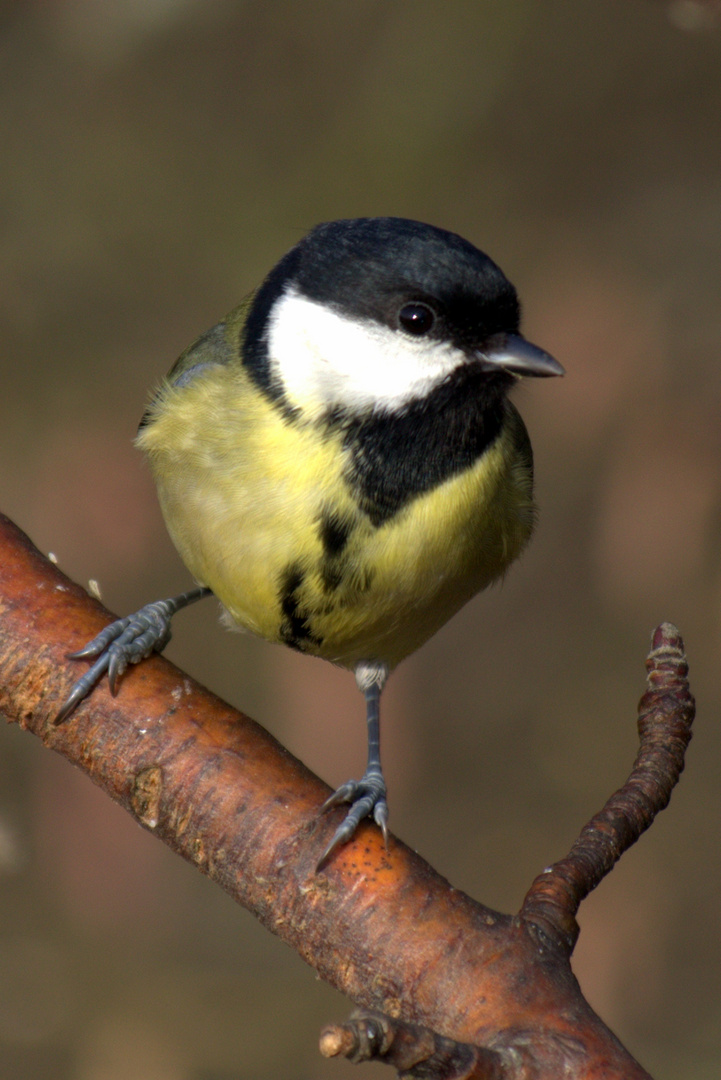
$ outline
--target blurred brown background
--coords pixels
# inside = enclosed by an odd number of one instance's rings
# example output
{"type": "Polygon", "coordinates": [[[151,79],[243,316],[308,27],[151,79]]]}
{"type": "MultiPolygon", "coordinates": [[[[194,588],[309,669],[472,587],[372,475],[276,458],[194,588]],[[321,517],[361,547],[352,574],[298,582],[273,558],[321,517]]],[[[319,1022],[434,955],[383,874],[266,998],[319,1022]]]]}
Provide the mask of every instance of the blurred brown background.
{"type": "MultiPolygon", "coordinates": [[[[534,440],[541,516],[536,541],[503,586],[476,600],[395,675],[385,696],[385,753],[393,829],[460,887],[492,906],[515,911],[533,875],[564,852],[582,824],[625,778],[636,748],[635,716],[651,629],[661,619],[676,621],[685,636],[700,712],[686,772],[669,808],[583,908],[575,967],[591,1003],[657,1078],[721,1078],[721,732],[717,676],[721,631],[721,303],[721,31],[708,4],[643,0],[358,0],[347,4],[324,0],[6,0],[0,6],[1,423],[2,507],[75,579],[98,578],[107,604],[120,613],[188,587],[189,579],[166,537],[146,468],[131,443],[148,391],[187,344],[226,312],[311,225],[339,216],[399,214],[458,230],[496,258],[522,293],[526,333],[567,365],[567,378],[522,386],[516,396],[534,440]]],[[[12,1080],[345,1080],[352,1066],[320,1061],[316,1047],[321,1023],[346,1016],[347,1004],[219,890],[145,834],[80,775],[13,726],[0,728],[0,1078],[12,1080]]],[[[359,773],[365,752],[361,702],[349,674],[221,629],[212,603],[179,616],[169,657],[263,723],[332,785],[359,773]]]]}

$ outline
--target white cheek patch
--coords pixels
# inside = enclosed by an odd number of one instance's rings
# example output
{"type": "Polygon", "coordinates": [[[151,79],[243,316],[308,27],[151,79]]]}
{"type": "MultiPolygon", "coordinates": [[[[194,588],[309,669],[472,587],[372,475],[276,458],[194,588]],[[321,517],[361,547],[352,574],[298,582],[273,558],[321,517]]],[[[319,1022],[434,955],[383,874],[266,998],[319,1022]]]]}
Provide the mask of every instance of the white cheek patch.
{"type": "Polygon", "coordinates": [[[337,405],[360,411],[373,406],[397,409],[411,399],[421,397],[466,361],[465,355],[449,343],[411,338],[371,320],[355,320],[338,313],[289,289],[276,303],[269,323],[268,344],[271,370],[278,376],[291,403],[311,412],[337,405]]]}

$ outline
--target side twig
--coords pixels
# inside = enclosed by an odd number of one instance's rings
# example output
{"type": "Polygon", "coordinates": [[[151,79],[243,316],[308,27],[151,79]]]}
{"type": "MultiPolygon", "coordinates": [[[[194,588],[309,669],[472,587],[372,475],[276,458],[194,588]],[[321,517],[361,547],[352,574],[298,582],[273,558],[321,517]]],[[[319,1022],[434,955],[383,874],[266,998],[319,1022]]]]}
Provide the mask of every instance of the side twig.
{"type": "Polygon", "coordinates": [[[647,660],[647,689],[640,701],[638,724],[640,747],[628,780],[587,824],[565,858],[544,871],[534,881],[525,898],[519,917],[554,937],[570,953],[579,934],[575,916],[582,901],[610,871],[621,856],[652,823],[657,813],[666,807],[684,766],[684,756],[692,734],[691,727],[695,713],[695,703],[688,686],[688,668],[680,635],[674,626],[664,622],[654,632],[651,652],[647,660]]]}
{"type": "Polygon", "coordinates": [[[324,1057],[342,1056],[355,1063],[376,1060],[394,1066],[401,1077],[417,1077],[423,1080],[502,1080],[506,1075],[502,1055],[492,1050],[455,1042],[419,1026],[394,1020],[375,1010],[356,1010],[344,1025],[330,1025],[321,1032],[320,1049],[324,1057]]]}

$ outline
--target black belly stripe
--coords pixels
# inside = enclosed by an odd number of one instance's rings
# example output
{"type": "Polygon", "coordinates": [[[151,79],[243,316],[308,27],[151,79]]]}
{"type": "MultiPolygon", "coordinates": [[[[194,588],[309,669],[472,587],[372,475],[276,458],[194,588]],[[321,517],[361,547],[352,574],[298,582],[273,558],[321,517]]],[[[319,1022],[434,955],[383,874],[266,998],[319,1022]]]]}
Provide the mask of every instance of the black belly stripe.
{"type": "Polygon", "coordinates": [[[300,611],[298,594],[304,579],[304,573],[298,565],[289,565],[283,573],[279,595],[280,608],[282,615],[279,634],[282,641],[289,646],[302,651],[312,644],[319,646],[323,640],[312,632],[307,616],[300,611]]]}
{"type": "Polygon", "coordinates": [[[329,559],[322,562],[320,568],[320,574],[324,589],[328,593],[336,591],[340,585],[344,576],[343,567],[334,560],[329,559]]]}
{"type": "Polygon", "coordinates": [[[320,515],[319,534],[323,551],[320,567],[320,575],[324,588],[327,593],[335,591],[343,581],[345,565],[342,556],[352,529],[351,524],[339,516],[333,510],[327,509],[320,515]]]}
{"type": "Polygon", "coordinates": [[[329,510],[322,513],[320,521],[320,537],[325,557],[331,557],[338,556],[344,548],[347,542],[351,529],[350,523],[341,519],[335,512],[329,510]]]}

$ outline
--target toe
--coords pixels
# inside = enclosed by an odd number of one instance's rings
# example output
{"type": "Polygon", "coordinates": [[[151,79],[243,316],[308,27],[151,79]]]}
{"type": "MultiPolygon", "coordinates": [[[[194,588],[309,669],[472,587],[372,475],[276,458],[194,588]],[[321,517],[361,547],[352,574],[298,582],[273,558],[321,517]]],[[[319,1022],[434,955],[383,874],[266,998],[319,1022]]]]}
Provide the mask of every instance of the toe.
{"type": "Polygon", "coordinates": [[[333,852],[345,844],[351,839],[357,828],[360,821],[372,811],[372,803],[367,795],[354,803],[343,821],[336,831],[330,843],[323,853],[316,866],[316,871],[321,870],[326,864],[333,852]]]}
{"type": "Polygon", "coordinates": [[[340,786],[323,804],[321,808],[321,812],[338,805],[345,803],[354,802],[359,794],[359,786],[358,782],[351,780],[340,786]]]}
{"type": "Polygon", "coordinates": [[[349,781],[338,788],[323,805],[322,811],[344,803],[352,803],[349,811],[317,863],[316,870],[321,871],[336,850],[350,840],[364,817],[371,816],[382,831],[386,850],[388,846],[388,812],[385,783],[381,774],[374,773],[365,775],[360,781],[349,781]]]}

